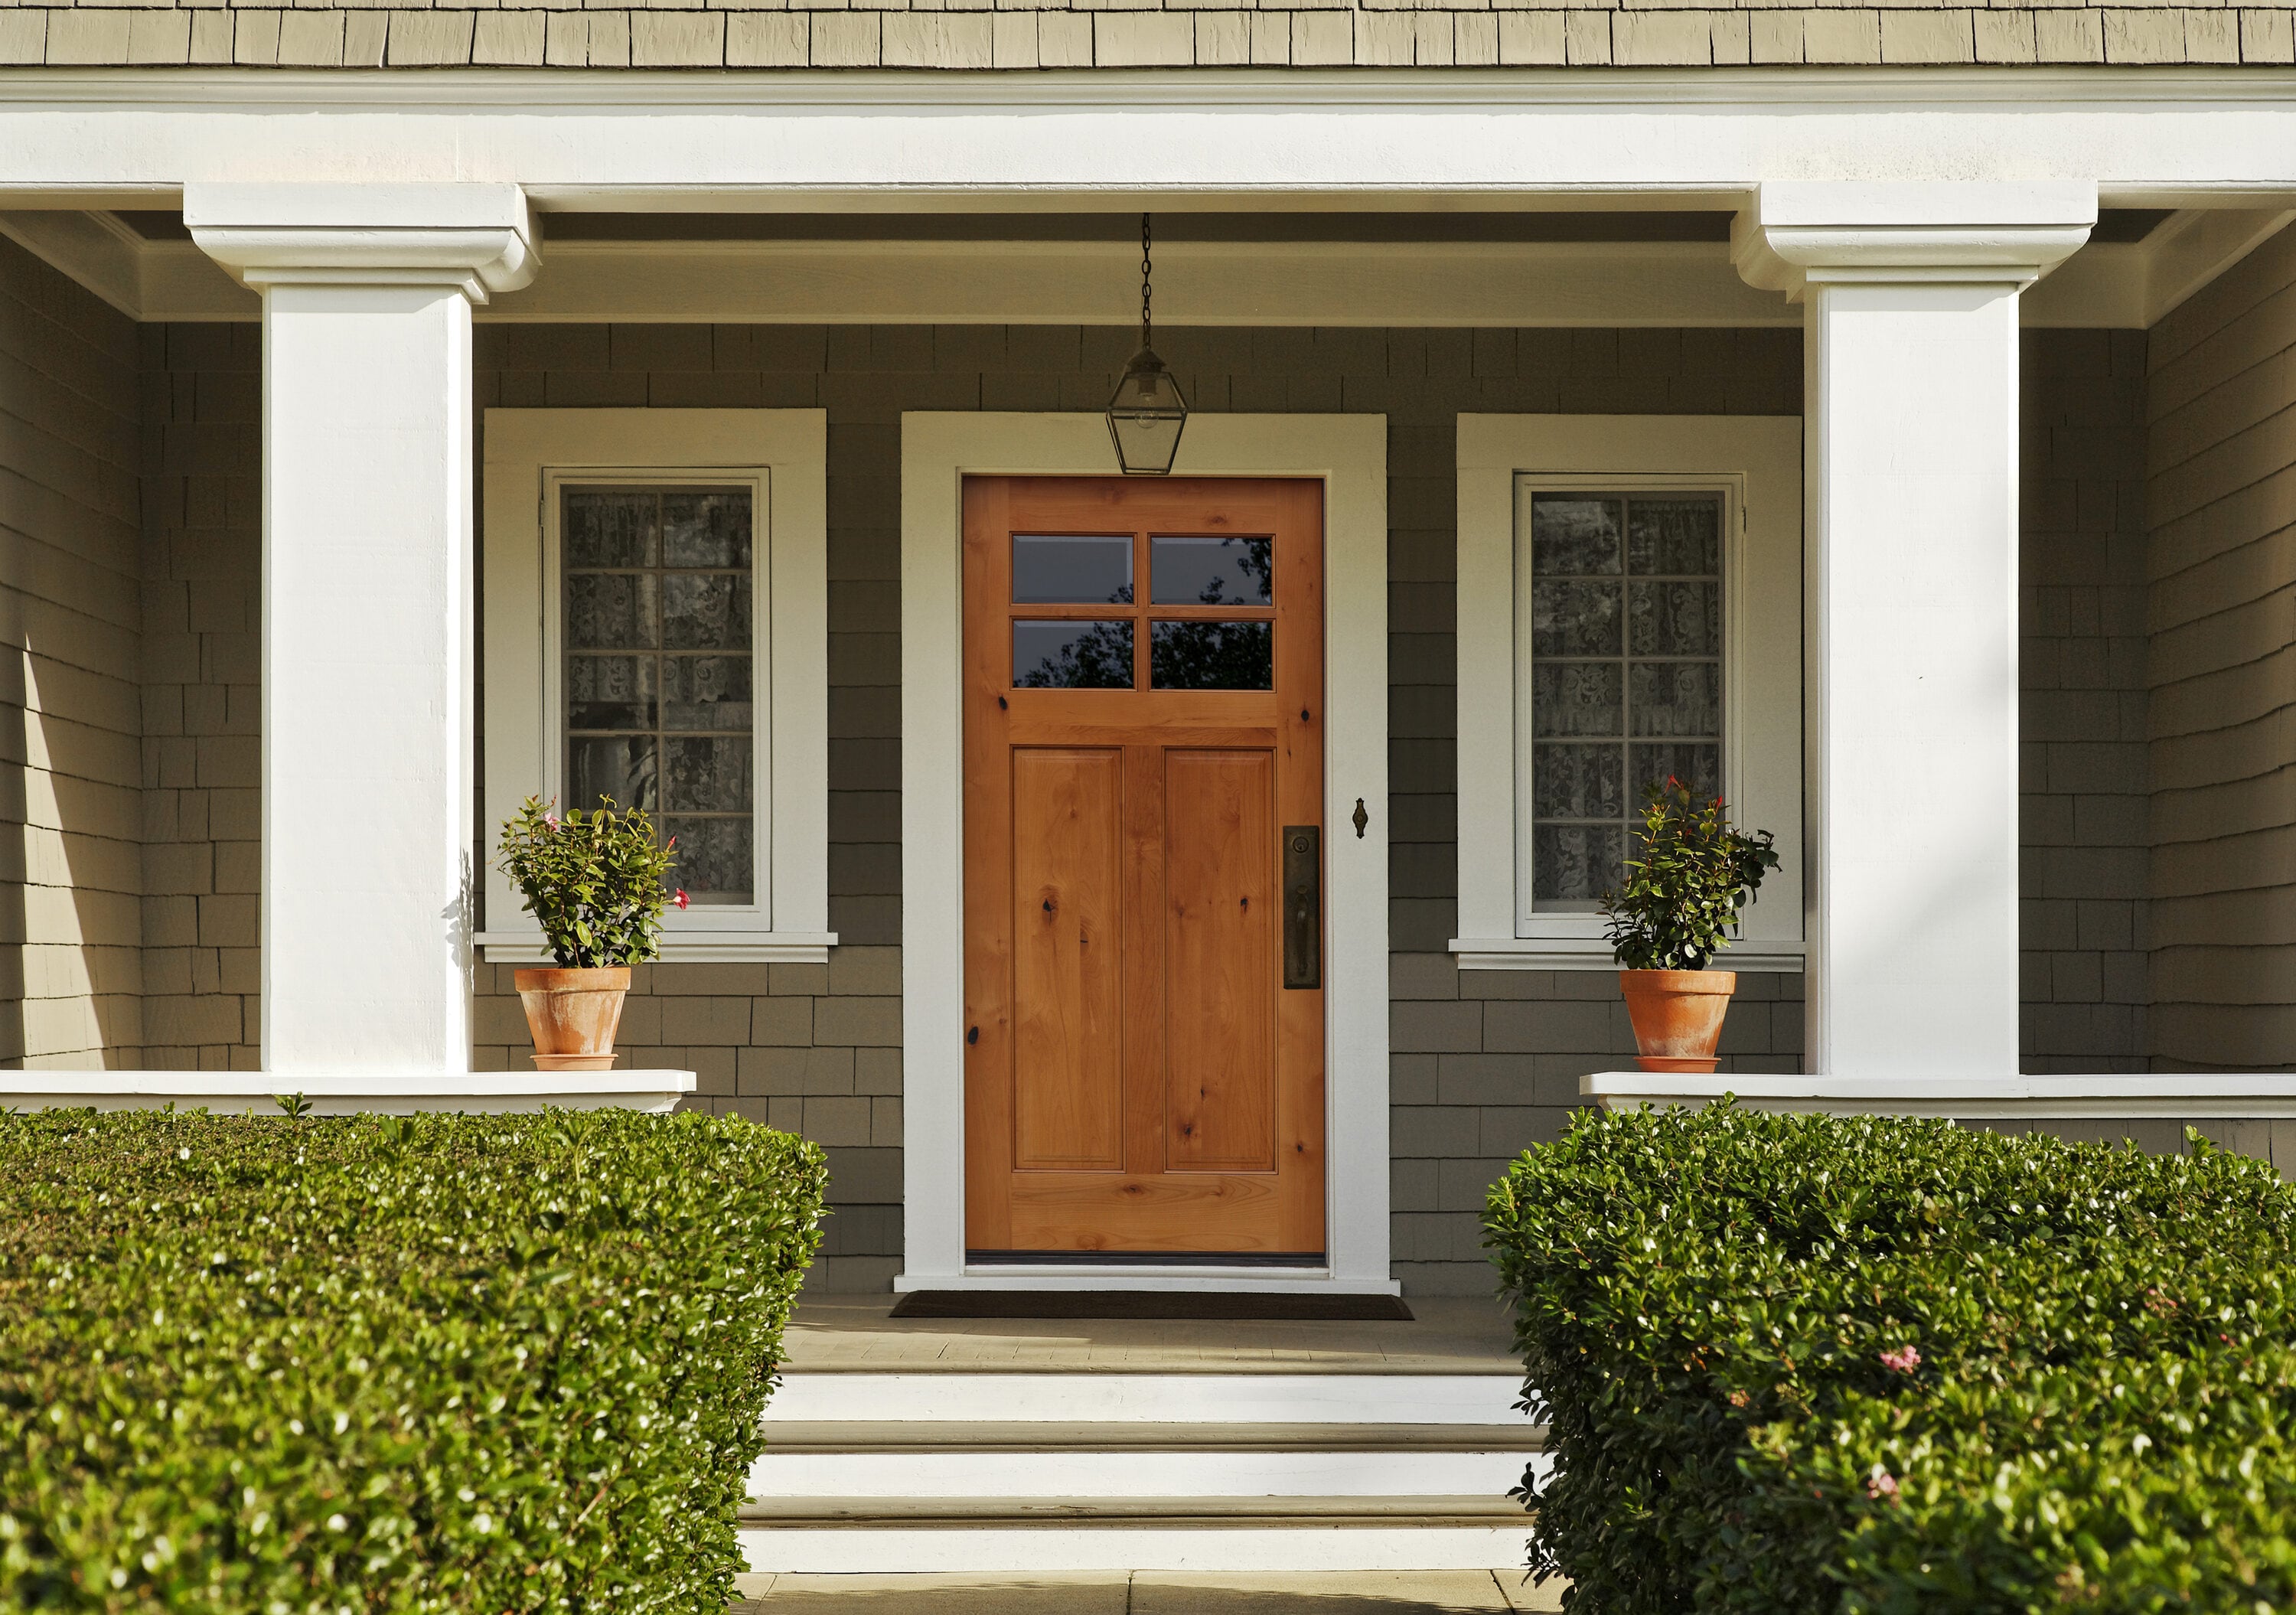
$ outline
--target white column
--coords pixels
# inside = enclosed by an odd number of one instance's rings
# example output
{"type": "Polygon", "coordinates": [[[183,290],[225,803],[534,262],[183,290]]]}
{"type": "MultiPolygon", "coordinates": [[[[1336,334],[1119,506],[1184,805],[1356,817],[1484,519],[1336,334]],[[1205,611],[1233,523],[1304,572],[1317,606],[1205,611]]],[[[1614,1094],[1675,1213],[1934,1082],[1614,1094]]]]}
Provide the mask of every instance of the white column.
{"type": "Polygon", "coordinates": [[[185,219],[197,243],[263,297],[262,1055],[266,1071],[468,1071],[474,773],[471,306],[532,278],[533,234],[523,194],[512,185],[194,184],[185,188],[185,219]]]}
{"type": "Polygon", "coordinates": [[[1814,1074],[1886,1080],[2011,1078],[2018,1071],[2018,303],[2021,291],[2083,243],[2096,215],[2093,184],[1767,184],[1736,228],[1735,258],[1747,279],[1805,303],[1807,1069],[1814,1074]]]}

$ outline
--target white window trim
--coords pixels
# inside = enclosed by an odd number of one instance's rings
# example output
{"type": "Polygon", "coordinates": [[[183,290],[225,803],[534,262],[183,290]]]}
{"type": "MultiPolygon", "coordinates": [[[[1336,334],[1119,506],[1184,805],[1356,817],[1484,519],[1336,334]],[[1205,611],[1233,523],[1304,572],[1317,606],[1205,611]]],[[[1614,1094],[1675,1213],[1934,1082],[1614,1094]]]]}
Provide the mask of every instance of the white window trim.
{"type": "Polygon", "coordinates": [[[1458,935],[1449,945],[1462,969],[1615,969],[1598,915],[1528,916],[1521,895],[1518,804],[1527,797],[1529,754],[1518,734],[1518,512],[1521,488],[1631,487],[1721,489],[1728,504],[1724,555],[1724,787],[1735,824],[1774,831],[1781,863],[1746,912],[1744,933],[1716,963],[1740,971],[1798,971],[1803,967],[1801,730],[1802,564],[1801,423],[1799,417],[1463,415],[1458,418],[1458,935]]]}
{"type": "MultiPolygon", "coordinates": [[[[758,889],[754,906],[701,906],[665,914],[661,955],[666,962],[824,963],[837,937],[827,930],[827,767],[825,413],[818,410],[617,409],[490,409],[485,412],[484,514],[486,779],[482,822],[488,838],[529,795],[560,797],[563,748],[556,633],[562,584],[557,563],[555,487],[567,480],[688,479],[750,483],[758,489],[762,542],[754,561],[758,636],[758,889]]],[[[550,955],[520,895],[489,857],[484,876],[489,929],[476,939],[490,963],[549,963],[550,955]]]]}
{"type": "Polygon", "coordinates": [[[964,1240],[961,488],[965,474],[1111,475],[1116,471],[1102,414],[931,413],[902,416],[902,799],[904,1070],[904,1267],[894,1289],[1139,1289],[1399,1294],[1390,1270],[1386,417],[1374,414],[1207,414],[1188,421],[1175,475],[1316,476],[1325,482],[1325,707],[1327,1267],[1314,1271],[1091,1267],[967,1269],[964,1240]],[[1357,798],[1368,814],[1364,834],[1352,833],[1357,798]]]}

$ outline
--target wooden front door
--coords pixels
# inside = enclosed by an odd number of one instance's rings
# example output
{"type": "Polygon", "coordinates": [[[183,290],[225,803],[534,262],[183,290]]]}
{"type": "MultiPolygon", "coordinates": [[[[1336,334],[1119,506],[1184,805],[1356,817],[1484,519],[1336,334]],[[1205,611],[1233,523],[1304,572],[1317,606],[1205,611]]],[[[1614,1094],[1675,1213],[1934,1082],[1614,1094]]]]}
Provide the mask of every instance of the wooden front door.
{"type": "Polygon", "coordinates": [[[1066,1253],[1140,1261],[1226,1257],[1314,1265],[1324,1250],[1324,1030],[1321,922],[1324,651],[1322,485],[1314,481],[985,477],[967,479],[964,493],[964,767],[967,1230],[968,1259],[989,1262],[1066,1253]]]}

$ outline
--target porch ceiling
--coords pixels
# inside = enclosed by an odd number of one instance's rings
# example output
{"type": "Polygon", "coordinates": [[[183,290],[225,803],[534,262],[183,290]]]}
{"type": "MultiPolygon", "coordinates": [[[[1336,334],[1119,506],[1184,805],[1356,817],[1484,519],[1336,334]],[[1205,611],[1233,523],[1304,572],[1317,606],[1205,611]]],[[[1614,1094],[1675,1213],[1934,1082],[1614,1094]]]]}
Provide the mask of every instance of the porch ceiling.
{"type": "MultiPolygon", "coordinates": [[[[1281,211],[1173,211],[1158,216],[1159,317],[1173,326],[1799,326],[1800,309],[1745,283],[1729,261],[1731,211],[1690,207],[1281,211]]],[[[1129,323],[1138,214],[1132,212],[645,212],[559,210],[544,213],[543,272],[531,286],[478,310],[481,320],[527,322],[885,323],[1114,324],[1129,323]]],[[[2275,232],[2292,215],[2278,209],[2104,209],[2091,243],[2024,299],[2023,322],[2038,327],[2144,327],[2275,232]]],[[[177,209],[0,211],[0,230],[140,320],[255,319],[258,302],[193,244],[177,209]]]]}

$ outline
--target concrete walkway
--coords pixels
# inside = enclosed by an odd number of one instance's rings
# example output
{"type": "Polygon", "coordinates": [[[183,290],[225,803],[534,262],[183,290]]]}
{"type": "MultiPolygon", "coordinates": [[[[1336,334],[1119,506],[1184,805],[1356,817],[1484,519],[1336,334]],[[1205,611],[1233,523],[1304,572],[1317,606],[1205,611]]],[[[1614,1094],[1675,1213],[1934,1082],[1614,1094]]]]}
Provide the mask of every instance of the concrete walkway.
{"type": "Polygon", "coordinates": [[[1363,1572],[1271,1575],[1119,1571],[1068,1575],[882,1576],[751,1575],[737,1578],[740,1597],[728,1615],[1513,1615],[1513,1611],[1558,1611],[1562,1584],[1557,1579],[1536,1589],[1517,1571],[1363,1572]]]}

